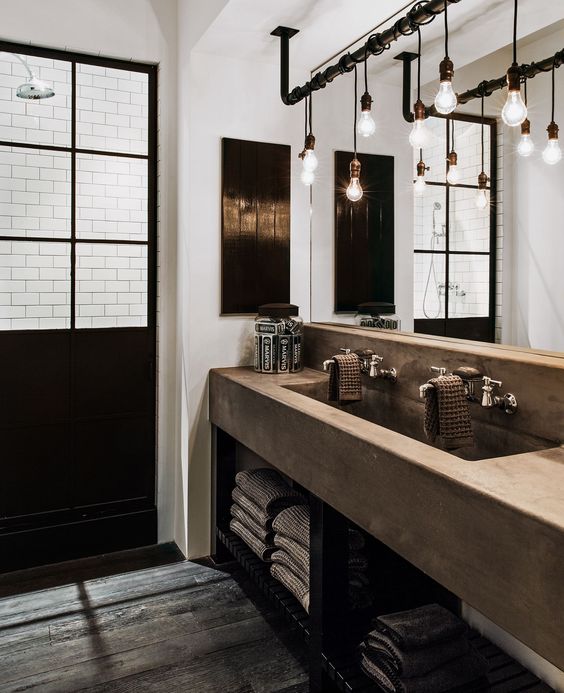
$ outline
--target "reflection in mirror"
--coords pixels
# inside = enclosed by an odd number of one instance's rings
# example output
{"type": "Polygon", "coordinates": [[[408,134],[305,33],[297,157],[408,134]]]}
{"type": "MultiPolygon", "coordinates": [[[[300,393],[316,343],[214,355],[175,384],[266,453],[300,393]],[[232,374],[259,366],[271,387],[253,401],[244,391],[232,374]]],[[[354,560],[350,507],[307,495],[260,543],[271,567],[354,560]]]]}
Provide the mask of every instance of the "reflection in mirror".
{"type": "MultiPolygon", "coordinates": [[[[527,91],[532,140],[537,142],[534,153],[526,158],[518,155],[520,128],[507,128],[500,116],[508,92],[500,90],[485,98],[483,140],[479,98],[457,108],[452,118],[431,117],[425,122],[432,139],[421,155],[426,166],[424,195],[415,197],[413,187],[420,152],[408,143],[412,125],[402,118],[402,66],[392,59],[401,51],[417,51],[417,37],[402,37],[401,48],[370,58],[368,78],[376,127],[374,135],[358,139],[359,154],[394,157],[394,259],[387,262],[394,285],[393,295],[380,296],[375,292],[365,300],[393,302],[400,317],[402,330],[456,339],[477,340],[543,351],[564,352],[564,274],[560,260],[564,255],[564,238],[560,221],[564,216],[564,161],[551,167],[543,161],[542,152],[546,143],[546,126],[551,120],[550,76],[542,73],[528,80],[527,91]],[[478,176],[482,168],[482,143],[485,173],[488,177],[486,208],[477,206],[478,176]],[[447,157],[455,150],[458,179],[455,184],[447,180],[448,168],[447,157]]],[[[316,148],[320,163],[311,198],[311,321],[355,325],[356,305],[338,305],[339,267],[346,262],[359,285],[368,278],[360,276],[374,262],[360,255],[340,256],[336,223],[335,151],[351,151],[354,98],[353,76],[345,74],[314,95],[316,148]]],[[[461,93],[485,80],[501,77],[511,62],[511,46],[505,46],[481,56],[481,41],[470,41],[462,23],[451,33],[451,45],[457,47],[456,90],[461,93]]],[[[520,62],[531,64],[559,51],[564,43],[564,18],[519,40],[520,62]]],[[[423,53],[421,99],[429,107],[437,90],[435,51],[442,49],[430,39],[423,53]]],[[[556,100],[555,121],[564,123],[564,99],[556,100]]],[[[511,23],[512,7],[498,9],[511,23]]],[[[378,232],[377,224],[368,226],[368,232],[378,232]]],[[[556,70],[556,82],[562,79],[562,70],[556,70]]]]}

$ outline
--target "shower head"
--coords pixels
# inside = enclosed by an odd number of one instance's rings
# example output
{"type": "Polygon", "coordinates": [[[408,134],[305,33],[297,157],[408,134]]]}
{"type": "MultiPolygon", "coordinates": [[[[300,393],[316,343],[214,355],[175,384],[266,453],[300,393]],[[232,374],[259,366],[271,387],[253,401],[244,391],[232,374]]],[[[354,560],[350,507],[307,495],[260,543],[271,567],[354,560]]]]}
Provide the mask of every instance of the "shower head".
{"type": "Polygon", "coordinates": [[[17,88],[16,95],[20,98],[28,100],[35,100],[49,98],[55,95],[55,93],[51,85],[31,75],[30,79],[17,88]]]}

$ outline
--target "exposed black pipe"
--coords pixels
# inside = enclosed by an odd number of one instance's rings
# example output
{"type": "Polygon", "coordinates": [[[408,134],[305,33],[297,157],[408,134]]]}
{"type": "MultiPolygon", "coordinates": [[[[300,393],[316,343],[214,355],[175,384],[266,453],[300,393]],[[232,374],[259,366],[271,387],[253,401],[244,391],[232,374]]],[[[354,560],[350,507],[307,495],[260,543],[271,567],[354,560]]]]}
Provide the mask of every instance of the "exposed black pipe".
{"type": "MultiPolygon", "coordinates": [[[[280,38],[281,49],[280,54],[280,79],[281,99],[285,105],[295,105],[315,91],[323,88],[335,78],[340,75],[352,71],[355,65],[364,61],[371,55],[379,55],[389,48],[391,43],[397,40],[402,36],[407,36],[413,34],[419,26],[430,23],[435,17],[443,12],[445,8],[445,0],[423,0],[413,6],[406,15],[398,20],[390,27],[382,32],[371,35],[365,44],[352,53],[343,54],[337,64],[331,65],[322,72],[318,72],[310,81],[289,91],[289,39],[296,34],[297,30],[279,26],[270,34],[280,38]]],[[[459,0],[447,0],[448,4],[461,2],[459,0]]]]}
{"type": "MultiPolygon", "coordinates": [[[[414,115],[412,111],[412,101],[413,97],[411,85],[411,62],[417,58],[417,53],[403,52],[394,58],[403,61],[402,115],[407,122],[414,122],[414,115]]],[[[485,97],[490,96],[494,91],[504,89],[507,85],[507,77],[505,73],[502,77],[496,79],[483,81],[474,88],[457,95],[458,105],[463,105],[474,99],[481,98],[483,89],[485,97]]],[[[523,64],[519,66],[520,81],[525,81],[542,72],[548,72],[552,70],[553,62],[557,68],[564,63],[564,48],[555,55],[537,63],[523,64]]],[[[426,108],[426,117],[438,115],[434,105],[426,108]]]]}

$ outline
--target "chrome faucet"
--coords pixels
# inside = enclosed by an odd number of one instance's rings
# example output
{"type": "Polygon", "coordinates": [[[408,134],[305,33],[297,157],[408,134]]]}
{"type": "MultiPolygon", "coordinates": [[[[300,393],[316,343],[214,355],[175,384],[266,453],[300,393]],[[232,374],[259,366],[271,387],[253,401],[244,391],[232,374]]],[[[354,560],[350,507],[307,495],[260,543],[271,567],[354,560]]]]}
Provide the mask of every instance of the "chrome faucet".
{"type": "Polygon", "coordinates": [[[393,382],[397,382],[397,372],[395,368],[385,369],[379,368],[380,364],[384,361],[384,357],[378,355],[369,349],[355,351],[361,362],[361,371],[369,375],[370,378],[379,378],[391,380],[393,382]]]}
{"type": "Polygon", "coordinates": [[[495,386],[501,387],[503,382],[495,380],[487,376],[483,376],[483,382],[482,393],[483,391],[481,406],[487,408],[492,408],[498,405],[501,398],[492,394],[495,386]]]}

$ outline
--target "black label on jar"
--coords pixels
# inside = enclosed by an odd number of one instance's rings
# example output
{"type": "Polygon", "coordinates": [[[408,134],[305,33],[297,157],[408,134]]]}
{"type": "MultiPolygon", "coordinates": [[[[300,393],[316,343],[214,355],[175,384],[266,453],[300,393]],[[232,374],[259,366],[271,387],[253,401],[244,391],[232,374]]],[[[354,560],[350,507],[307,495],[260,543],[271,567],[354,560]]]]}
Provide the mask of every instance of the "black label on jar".
{"type": "Polygon", "coordinates": [[[291,337],[282,336],[279,340],[279,353],[278,368],[279,372],[287,372],[290,370],[291,348],[291,337]]]}
{"type": "Polygon", "coordinates": [[[263,333],[270,334],[274,335],[278,333],[278,325],[270,323],[259,323],[261,322],[255,324],[255,333],[263,333]]]}
{"type": "Polygon", "coordinates": [[[302,339],[301,335],[294,335],[292,338],[292,371],[301,371],[301,347],[302,339]]]}
{"type": "Polygon", "coordinates": [[[262,352],[261,367],[262,372],[274,372],[273,361],[273,344],[274,340],[273,337],[266,336],[262,336],[261,339],[262,345],[261,354],[262,352]]]}

